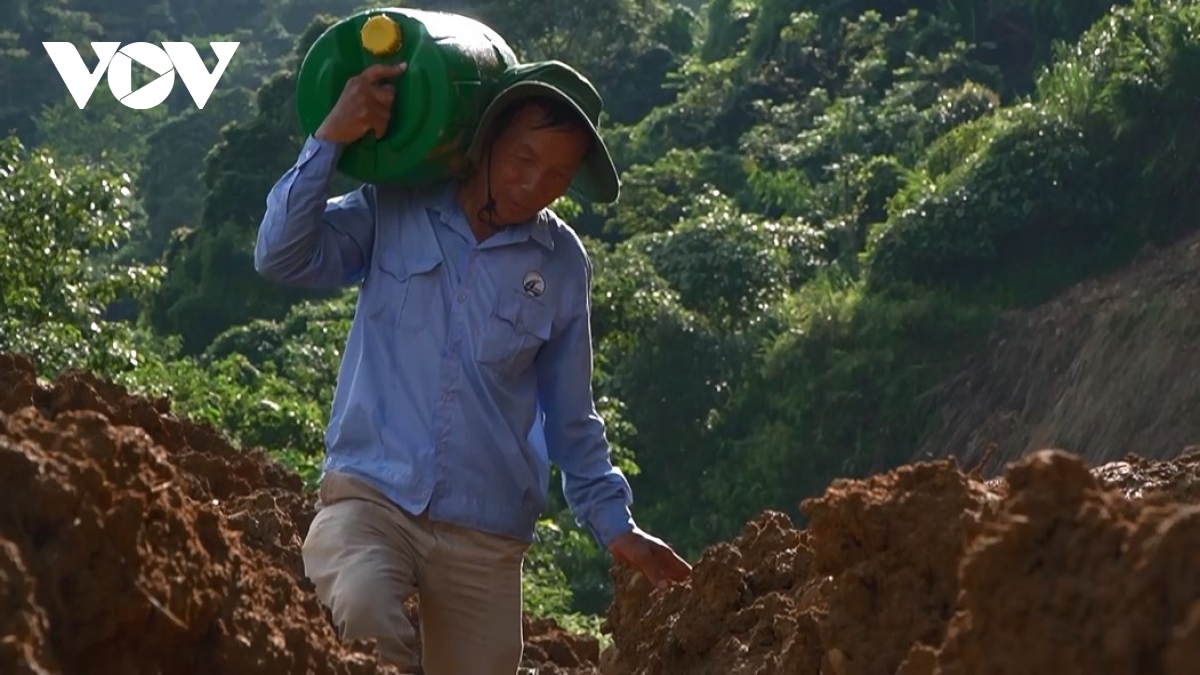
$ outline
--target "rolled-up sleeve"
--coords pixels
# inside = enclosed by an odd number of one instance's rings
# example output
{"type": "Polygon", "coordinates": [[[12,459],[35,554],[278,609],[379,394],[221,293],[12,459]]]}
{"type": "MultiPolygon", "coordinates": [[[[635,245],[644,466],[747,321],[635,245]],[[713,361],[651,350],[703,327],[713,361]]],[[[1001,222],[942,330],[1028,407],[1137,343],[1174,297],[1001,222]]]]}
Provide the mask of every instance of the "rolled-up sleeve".
{"type": "Polygon", "coordinates": [[[537,362],[540,406],[545,414],[544,427],[548,456],[561,468],[564,496],[578,523],[589,531],[598,544],[605,548],[620,536],[633,530],[635,523],[630,511],[632,491],[624,474],[613,465],[604,423],[595,408],[592,386],[593,360],[590,320],[590,302],[591,270],[587,270],[587,290],[581,303],[583,310],[575,315],[544,345],[537,362]]]}
{"type": "Polygon", "coordinates": [[[255,268],[265,278],[291,285],[316,288],[329,288],[350,285],[362,279],[373,243],[375,216],[375,195],[373,186],[365,185],[354,191],[327,200],[326,195],[341,154],[341,145],[309,136],[295,164],[275,183],[266,200],[266,211],[259,227],[255,250],[255,268]]]}

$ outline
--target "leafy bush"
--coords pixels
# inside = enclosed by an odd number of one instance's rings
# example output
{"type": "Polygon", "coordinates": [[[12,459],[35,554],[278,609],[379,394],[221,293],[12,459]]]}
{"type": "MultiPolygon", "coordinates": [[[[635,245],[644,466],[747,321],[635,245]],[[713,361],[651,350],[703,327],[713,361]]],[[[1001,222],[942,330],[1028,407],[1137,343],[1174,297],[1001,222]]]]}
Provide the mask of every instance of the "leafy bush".
{"type": "Polygon", "coordinates": [[[744,521],[764,508],[780,509],[801,520],[796,508],[800,500],[823,491],[833,476],[856,476],[888,469],[909,459],[909,450],[934,420],[928,393],[956,364],[956,360],[987,327],[991,311],[937,291],[906,286],[885,294],[864,293],[863,285],[831,270],[823,273],[776,309],[788,329],[765,343],[762,360],[738,389],[717,435],[721,443],[718,460],[706,470],[701,503],[690,510],[705,513],[706,530],[721,538],[735,535],[744,521]]]}
{"type": "Polygon", "coordinates": [[[733,193],[740,189],[744,179],[738,159],[707,150],[671,149],[652,163],[636,165],[622,175],[622,192],[619,205],[606,208],[610,216],[605,226],[606,232],[622,239],[644,232],[660,232],[670,230],[682,219],[695,213],[698,207],[697,196],[715,188],[727,193],[733,193]]]}
{"type": "Polygon", "coordinates": [[[1194,226],[1194,211],[1200,204],[1195,186],[1200,176],[1200,49],[1200,5],[1186,0],[1137,0],[1127,7],[1118,6],[1098,21],[1075,45],[1059,47],[1057,60],[1037,81],[1037,93],[1045,105],[1095,130],[1098,137],[1111,140],[1105,150],[1112,155],[1117,173],[1113,184],[1121,187],[1120,219],[1134,224],[1138,239],[1164,240],[1194,226]]]}
{"type": "Polygon", "coordinates": [[[928,146],[915,167],[926,174],[922,177],[931,180],[940,178],[958,167],[965,165],[975,155],[985,149],[1000,127],[1007,123],[1009,119],[1006,115],[990,114],[966,122],[949,130],[938,137],[928,146]]]}
{"type": "Polygon", "coordinates": [[[986,86],[968,80],[959,87],[942,91],[938,96],[937,102],[926,111],[928,137],[937,138],[957,127],[980,118],[995,111],[1000,104],[998,94],[986,86]]]}
{"type": "Polygon", "coordinates": [[[161,269],[155,266],[115,264],[114,257],[119,247],[130,238],[134,207],[130,176],[108,166],[80,163],[62,164],[52,152],[43,148],[28,150],[13,136],[0,142],[0,349],[28,352],[48,374],[69,366],[115,373],[135,366],[144,358],[138,351],[146,345],[129,324],[105,322],[106,311],[116,300],[144,298],[161,279],[161,269]]]}
{"type": "Polygon", "coordinates": [[[967,289],[985,283],[997,276],[1012,280],[1040,265],[1090,249],[1103,240],[1113,207],[1101,160],[1092,151],[1078,123],[1029,104],[1006,110],[1003,123],[997,124],[986,148],[933,183],[932,189],[898,213],[876,232],[868,252],[868,273],[872,290],[907,281],[967,289]]]}
{"type": "Polygon", "coordinates": [[[820,262],[821,232],[792,218],[777,222],[739,211],[727,197],[715,192],[697,199],[697,215],[679,224],[674,230],[636,239],[653,262],[657,271],[678,293],[683,307],[698,312],[710,320],[728,327],[737,326],[756,316],[791,287],[797,287],[811,277],[820,262]]]}
{"type": "Polygon", "coordinates": [[[892,197],[903,187],[907,170],[898,160],[890,156],[882,155],[871,158],[859,172],[855,181],[858,187],[855,210],[858,221],[862,224],[871,224],[885,221],[887,217],[887,206],[892,197]]]}

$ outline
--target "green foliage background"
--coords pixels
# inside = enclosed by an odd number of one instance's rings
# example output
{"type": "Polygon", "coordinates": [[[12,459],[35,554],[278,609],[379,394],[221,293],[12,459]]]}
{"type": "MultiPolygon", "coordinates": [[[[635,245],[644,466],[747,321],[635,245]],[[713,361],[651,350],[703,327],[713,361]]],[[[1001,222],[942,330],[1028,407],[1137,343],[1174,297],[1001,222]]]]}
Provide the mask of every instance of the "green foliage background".
{"type": "MultiPolygon", "coordinates": [[[[633,478],[637,519],[692,559],[764,508],[780,509],[800,520],[796,505],[840,476],[859,476],[905,463],[934,418],[934,390],[1000,311],[1037,304],[1071,283],[1122,265],[1147,243],[1162,245],[1193,229],[1200,134],[1200,4],[1187,0],[1136,0],[1113,5],[1092,0],[922,1],[834,0],[478,0],[435,4],[480,18],[502,31],[524,59],[558,57],[588,72],[606,98],[606,135],[627,182],[619,205],[601,210],[563,200],[559,210],[586,238],[595,266],[596,388],[617,459],[633,478]]],[[[34,354],[47,377],[66,367],[92,369],[147,394],[169,394],[176,411],[211,422],[241,444],[264,447],[314,481],[340,351],[353,313],[354,291],[321,295],[274,286],[254,274],[251,248],[268,189],[295,158],[303,139],[292,106],[296,64],[319,33],[358,3],[301,0],[13,0],[0,10],[0,268],[0,349],[34,354]],[[133,111],[115,104],[102,83],[85,112],[75,107],[41,46],[41,40],[100,41],[166,40],[241,40],[242,46],[208,106],[197,111],[182,86],[160,110],[133,111]]],[[[593,630],[608,600],[607,559],[573,523],[552,478],[552,503],[529,561],[526,583],[529,610],[593,630]]]]}

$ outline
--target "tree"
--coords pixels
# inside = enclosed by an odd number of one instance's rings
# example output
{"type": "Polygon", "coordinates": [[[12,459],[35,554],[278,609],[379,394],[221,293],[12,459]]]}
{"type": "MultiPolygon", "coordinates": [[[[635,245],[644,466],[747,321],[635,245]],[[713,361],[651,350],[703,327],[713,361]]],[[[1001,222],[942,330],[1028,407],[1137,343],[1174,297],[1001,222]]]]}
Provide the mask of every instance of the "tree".
{"type": "Polygon", "coordinates": [[[28,150],[12,135],[0,143],[0,350],[30,352],[48,371],[70,365],[114,372],[136,365],[138,344],[130,326],[102,321],[107,304],[125,296],[141,300],[160,278],[159,268],[139,265],[118,265],[110,262],[111,255],[130,236],[132,195],[129,175],[110,165],[89,164],[63,165],[47,149],[28,150]]]}

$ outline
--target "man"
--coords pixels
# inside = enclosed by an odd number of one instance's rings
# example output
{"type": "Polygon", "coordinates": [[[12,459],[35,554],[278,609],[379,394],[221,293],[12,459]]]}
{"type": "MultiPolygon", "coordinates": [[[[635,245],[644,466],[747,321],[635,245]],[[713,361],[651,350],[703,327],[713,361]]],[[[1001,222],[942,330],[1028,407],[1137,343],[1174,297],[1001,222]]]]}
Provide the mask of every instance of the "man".
{"type": "Polygon", "coordinates": [[[327,201],[325,195],[341,149],[369,132],[384,135],[396,92],[386,81],[402,76],[405,66],[373,66],[349,81],[333,109],[271,192],[256,244],[256,269],[267,278],[308,288],[362,284],[326,432],[327,455],[320,487],[320,508],[303,545],[304,566],[345,640],[374,638],[384,658],[416,673],[415,633],[402,611],[402,599],[419,592],[424,672],[430,675],[512,675],[522,655],[521,564],[546,500],[550,460],[562,468],[564,494],[577,520],[617,559],[630,563],[657,586],[685,578],[691,568],[666,545],[637,527],[629,511],[631,492],[625,477],[611,464],[604,426],[593,405],[590,318],[591,264],[578,236],[546,207],[571,188],[584,198],[611,203],[619,196],[618,174],[596,128],[602,100],[587,80],[563,63],[545,62],[514,68],[483,117],[468,154],[474,169],[464,179],[414,190],[368,185],[327,201]]]}

